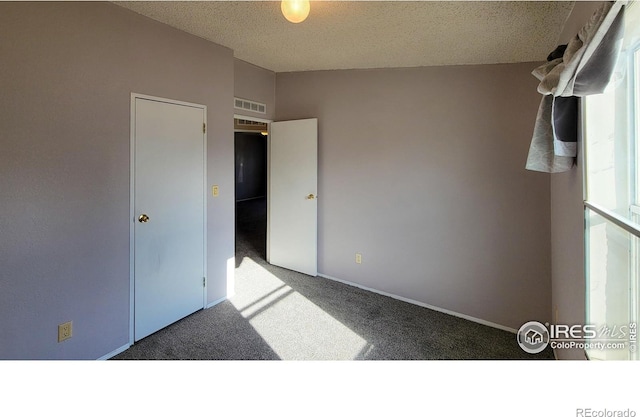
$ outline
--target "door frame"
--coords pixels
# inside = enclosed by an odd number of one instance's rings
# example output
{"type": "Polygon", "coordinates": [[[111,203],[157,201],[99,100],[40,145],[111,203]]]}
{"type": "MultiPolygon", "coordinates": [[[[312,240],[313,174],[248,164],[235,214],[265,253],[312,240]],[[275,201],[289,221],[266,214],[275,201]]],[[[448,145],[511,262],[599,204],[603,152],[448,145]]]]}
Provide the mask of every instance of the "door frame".
{"type": "MultiPolygon", "coordinates": [[[[267,127],[267,135],[265,139],[267,144],[267,152],[266,156],[267,170],[267,179],[266,177],[267,185],[266,193],[267,205],[267,224],[265,248],[266,248],[266,258],[269,259],[269,227],[270,207],[269,203],[270,187],[270,178],[269,167],[271,162],[270,159],[270,133],[271,123],[275,120],[238,114],[234,114],[234,119],[240,119],[262,123],[266,123],[267,127]]],[[[235,235],[235,223],[234,226],[234,240],[238,238],[235,235]]],[[[235,171],[234,173],[234,188],[235,186],[235,171]]],[[[234,212],[236,202],[234,197],[234,212]]],[[[234,217],[234,222],[238,221],[234,217]]],[[[234,135],[237,130],[234,129],[234,135]]],[[[235,250],[234,252],[234,258],[235,256],[235,250]]]]}
{"type": "Polygon", "coordinates": [[[136,100],[141,99],[196,108],[203,110],[203,118],[206,128],[203,134],[203,193],[204,197],[203,202],[204,205],[203,210],[203,271],[204,279],[202,306],[206,309],[208,283],[207,266],[207,200],[208,192],[207,173],[208,133],[207,112],[207,106],[205,105],[181,101],[137,93],[132,92],[130,100],[130,203],[129,225],[130,265],[129,271],[130,291],[129,304],[130,308],[129,313],[129,346],[133,345],[135,340],[135,228],[135,223],[136,219],[135,212],[135,137],[136,104],[136,100]]]}

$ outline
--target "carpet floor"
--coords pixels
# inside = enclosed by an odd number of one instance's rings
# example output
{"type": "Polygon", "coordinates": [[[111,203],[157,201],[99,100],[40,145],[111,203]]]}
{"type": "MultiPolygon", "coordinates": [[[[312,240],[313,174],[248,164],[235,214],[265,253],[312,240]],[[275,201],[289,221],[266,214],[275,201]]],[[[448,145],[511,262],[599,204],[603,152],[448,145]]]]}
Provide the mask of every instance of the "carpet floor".
{"type": "Polygon", "coordinates": [[[521,350],[514,334],[330,280],[306,275],[270,265],[265,261],[266,229],[266,203],[263,199],[237,203],[235,296],[207,310],[201,310],[139,341],[112,359],[271,360],[411,360],[554,359],[550,348],[534,356],[521,350]]]}

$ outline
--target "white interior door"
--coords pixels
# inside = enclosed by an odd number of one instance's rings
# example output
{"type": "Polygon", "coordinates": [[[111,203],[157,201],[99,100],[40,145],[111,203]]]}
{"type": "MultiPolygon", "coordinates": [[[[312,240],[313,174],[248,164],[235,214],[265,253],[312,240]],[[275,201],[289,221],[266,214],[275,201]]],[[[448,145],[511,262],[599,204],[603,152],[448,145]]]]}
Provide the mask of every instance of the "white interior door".
{"type": "Polygon", "coordinates": [[[267,259],[269,263],[313,276],[317,276],[317,119],[307,119],[271,123],[269,137],[269,167],[267,259]]]}
{"type": "Polygon", "coordinates": [[[133,252],[134,264],[134,337],[136,341],[204,307],[205,223],[204,179],[205,175],[205,137],[203,126],[206,115],[205,108],[135,97],[132,111],[134,119],[133,134],[134,170],[133,188],[134,202],[133,252]]]}

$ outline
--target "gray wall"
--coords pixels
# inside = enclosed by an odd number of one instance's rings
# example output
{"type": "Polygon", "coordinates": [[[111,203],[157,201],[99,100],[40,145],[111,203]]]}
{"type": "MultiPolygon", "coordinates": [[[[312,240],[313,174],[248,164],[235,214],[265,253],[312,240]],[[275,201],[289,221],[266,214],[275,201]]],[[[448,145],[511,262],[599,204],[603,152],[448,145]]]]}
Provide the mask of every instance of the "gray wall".
{"type": "MultiPolygon", "coordinates": [[[[551,175],[552,263],[552,297],[554,321],[564,324],[583,324],[585,320],[585,292],[586,286],[584,264],[584,242],[582,152],[579,151],[578,165],[569,172],[551,175]]],[[[593,12],[601,3],[588,1],[576,3],[559,38],[559,44],[564,44],[577,34],[580,29],[589,19],[593,12]]],[[[585,359],[585,353],[580,349],[560,349],[555,351],[558,359],[585,359]]]]}
{"type": "Polygon", "coordinates": [[[0,358],[95,359],[129,343],[129,191],[130,93],[134,92],[208,105],[208,184],[220,184],[220,198],[208,200],[208,300],[213,301],[226,295],[227,259],[234,257],[233,93],[234,61],[232,51],[171,28],[109,3],[0,3],[0,209],[0,358]],[[57,324],[73,319],[74,338],[57,344],[57,324]]]}
{"type": "MultiPolygon", "coordinates": [[[[208,183],[220,185],[221,197],[208,199],[208,302],[225,297],[228,260],[233,257],[233,95],[267,103],[269,119],[320,118],[319,267],[323,274],[514,328],[525,321],[550,319],[550,254],[549,177],[523,169],[538,101],[531,64],[278,74],[275,94],[276,74],[233,58],[233,52],[108,3],[0,3],[0,215],[0,358],[95,359],[129,343],[129,104],[131,91],[208,105],[208,183]],[[57,324],[74,320],[74,338],[57,344],[57,324]],[[354,264],[355,251],[363,253],[363,265],[354,264]]],[[[572,284],[560,289],[554,277],[554,303],[577,311],[572,284]]],[[[554,199],[554,216],[577,211],[575,192],[565,203],[554,199]]],[[[554,252],[554,272],[578,263],[571,253],[554,252]]],[[[551,191],[577,187],[580,180],[557,176],[551,191]]],[[[576,239],[575,231],[567,230],[568,239],[576,239]]]]}
{"type": "Polygon", "coordinates": [[[238,59],[234,59],[234,96],[266,104],[267,108],[264,115],[253,112],[248,112],[243,110],[235,109],[235,114],[251,116],[269,120],[273,120],[275,113],[275,84],[276,74],[273,72],[254,65],[238,59]]]}
{"type": "MultiPolygon", "coordinates": [[[[552,287],[553,321],[563,324],[585,324],[585,296],[584,241],[584,231],[582,177],[582,166],[577,166],[567,173],[552,174],[551,179],[552,271],[552,287]]],[[[559,359],[586,359],[582,349],[558,349],[555,356],[559,359]]]]}
{"type": "Polygon", "coordinates": [[[319,121],[319,273],[515,329],[528,320],[549,321],[551,308],[550,205],[549,176],[524,170],[539,97],[531,71],[537,63],[524,64],[290,73],[276,74],[277,120],[317,117],[319,121]],[[363,253],[363,264],[357,265],[354,261],[355,252],[363,253]]]}

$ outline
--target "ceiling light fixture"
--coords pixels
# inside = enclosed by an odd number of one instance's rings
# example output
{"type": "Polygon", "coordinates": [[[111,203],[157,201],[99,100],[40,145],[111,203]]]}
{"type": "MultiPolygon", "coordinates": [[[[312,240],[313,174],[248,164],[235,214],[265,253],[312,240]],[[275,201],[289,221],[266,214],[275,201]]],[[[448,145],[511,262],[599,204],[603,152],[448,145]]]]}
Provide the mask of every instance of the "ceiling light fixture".
{"type": "Polygon", "coordinates": [[[310,10],[310,0],[282,0],[281,5],[281,10],[285,18],[289,21],[293,23],[299,23],[303,21],[308,17],[310,10]]]}

